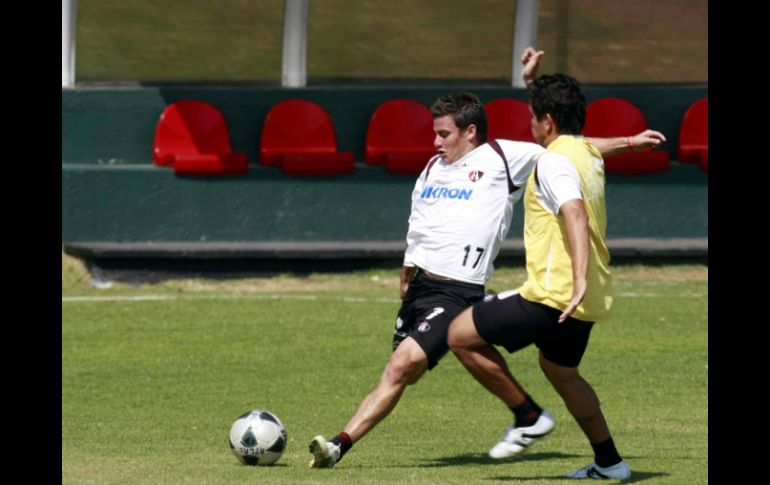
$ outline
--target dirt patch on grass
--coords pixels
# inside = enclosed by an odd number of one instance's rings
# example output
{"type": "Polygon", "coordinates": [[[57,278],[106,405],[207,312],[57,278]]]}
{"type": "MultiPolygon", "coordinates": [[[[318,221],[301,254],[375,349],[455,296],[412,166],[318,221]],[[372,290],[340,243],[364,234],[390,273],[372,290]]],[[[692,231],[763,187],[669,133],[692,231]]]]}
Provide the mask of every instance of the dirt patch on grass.
{"type": "Polygon", "coordinates": [[[392,289],[395,295],[398,290],[399,277],[395,272],[393,275],[363,274],[340,275],[340,274],[297,276],[282,275],[271,277],[248,278],[232,280],[187,279],[171,281],[164,284],[183,292],[203,292],[222,291],[242,293],[311,293],[315,294],[347,292],[360,293],[370,291],[379,292],[383,289],[392,289]]]}
{"type": "Polygon", "coordinates": [[[84,263],[79,259],[68,255],[62,252],[62,291],[86,288],[90,287],[91,281],[90,275],[84,263]]]}
{"type": "MultiPolygon", "coordinates": [[[[625,265],[609,266],[614,282],[635,282],[639,281],[660,282],[708,282],[708,266],[704,265],[689,265],[650,266],[642,265],[625,265]]],[[[496,272],[487,286],[498,290],[502,288],[514,288],[520,286],[527,278],[525,268],[505,268],[496,272]]]]}
{"type": "MultiPolygon", "coordinates": [[[[288,293],[303,293],[322,294],[339,293],[355,295],[380,294],[384,291],[392,292],[394,297],[398,297],[399,279],[399,269],[392,270],[374,270],[349,273],[321,273],[302,276],[287,274],[272,276],[225,279],[194,278],[170,280],[156,284],[140,285],[145,288],[152,287],[166,288],[178,292],[288,293]]],[[[611,266],[613,278],[615,282],[708,282],[708,265],[682,265],[658,266],[632,265],[632,266],[611,266]]],[[[91,276],[82,260],[62,253],[62,293],[69,293],[91,287],[91,276]]],[[[526,279],[526,271],[522,268],[501,268],[487,284],[488,288],[497,291],[519,287],[526,279]]],[[[116,285],[117,289],[125,285],[116,285]]]]}
{"type": "Polygon", "coordinates": [[[639,266],[617,267],[611,268],[612,273],[615,281],[648,281],[671,282],[708,282],[708,266],[700,265],[684,265],[678,266],[639,266]]]}

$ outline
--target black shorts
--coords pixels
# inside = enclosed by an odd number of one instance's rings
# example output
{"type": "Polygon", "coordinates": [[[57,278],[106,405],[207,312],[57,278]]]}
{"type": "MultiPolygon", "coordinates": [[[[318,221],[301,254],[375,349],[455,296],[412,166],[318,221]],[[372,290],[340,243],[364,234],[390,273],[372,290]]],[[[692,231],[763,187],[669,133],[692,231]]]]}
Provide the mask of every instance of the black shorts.
{"type": "Polygon", "coordinates": [[[421,269],[410,283],[397,317],[393,339],[393,351],[407,337],[412,337],[426,353],[428,358],[428,369],[435,367],[448,350],[448,327],[457,315],[484,297],[484,286],[462,282],[430,279],[421,269]]]}
{"type": "Polygon", "coordinates": [[[473,312],[474,325],[480,336],[489,343],[502,346],[512,353],[533,343],[540,349],[546,359],[564,367],[577,367],[586,349],[593,323],[579,320],[570,317],[560,324],[557,320],[563,311],[538,303],[527,301],[517,293],[504,292],[474,305],[473,312]]]}

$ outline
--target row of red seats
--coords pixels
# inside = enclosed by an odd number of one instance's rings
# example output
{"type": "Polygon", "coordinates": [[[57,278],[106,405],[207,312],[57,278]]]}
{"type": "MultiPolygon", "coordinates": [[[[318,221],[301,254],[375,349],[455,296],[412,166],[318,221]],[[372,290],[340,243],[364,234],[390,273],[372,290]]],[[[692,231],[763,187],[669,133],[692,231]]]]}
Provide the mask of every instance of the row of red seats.
{"type": "MultiPolygon", "coordinates": [[[[354,171],[354,157],[352,152],[338,152],[332,119],[320,105],[308,100],[292,99],[275,104],[266,117],[260,139],[260,161],[263,165],[280,167],[283,172],[294,175],[325,175],[347,173],[354,171]]],[[[213,106],[200,100],[180,100],[169,105],[160,116],[155,133],[153,156],[156,166],[172,165],[177,174],[200,175],[243,174],[249,169],[246,153],[232,153],[228,127],[223,115],[213,106]]],[[[396,99],[383,102],[373,113],[368,126],[365,145],[365,162],[370,165],[383,165],[388,172],[418,174],[436,152],[433,143],[432,115],[426,106],[414,100],[396,99]]],[[[631,135],[647,129],[647,122],[641,111],[630,102],[617,98],[602,98],[587,105],[585,135],[598,137],[631,135]]],[[[530,113],[526,103],[513,99],[501,98],[486,103],[489,139],[498,138],[534,142],[530,128],[530,113]]],[[[707,99],[702,99],[688,108],[681,126],[678,156],[682,162],[697,163],[706,171],[708,158],[707,99]]],[[[666,170],[669,165],[669,152],[648,150],[608,157],[605,162],[607,172],[626,173],[646,173],[666,170]]]]}

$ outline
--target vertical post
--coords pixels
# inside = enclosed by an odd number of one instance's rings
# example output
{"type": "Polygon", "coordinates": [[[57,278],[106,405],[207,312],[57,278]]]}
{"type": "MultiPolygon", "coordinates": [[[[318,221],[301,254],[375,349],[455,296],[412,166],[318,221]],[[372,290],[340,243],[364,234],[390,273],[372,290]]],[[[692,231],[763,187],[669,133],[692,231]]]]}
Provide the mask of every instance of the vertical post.
{"type": "Polygon", "coordinates": [[[62,87],[74,87],[75,81],[75,40],[76,22],[77,0],[62,0],[62,87]]]}
{"type": "Polygon", "coordinates": [[[558,0],[556,12],[556,23],[557,27],[556,32],[556,72],[564,73],[568,73],[568,50],[569,28],[569,0],[558,0]]]}
{"type": "Polygon", "coordinates": [[[282,87],[306,87],[307,20],[308,16],[308,0],[285,0],[282,67],[282,87]]]}
{"type": "Polygon", "coordinates": [[[539,11],[539,0],[518,0],[517,4],[514,30],[512,80],[512,87],[525,88],[526,86],[521,78],[522,74],[521,55],[525,48],[529,46],[536,46],[539,11]]]}

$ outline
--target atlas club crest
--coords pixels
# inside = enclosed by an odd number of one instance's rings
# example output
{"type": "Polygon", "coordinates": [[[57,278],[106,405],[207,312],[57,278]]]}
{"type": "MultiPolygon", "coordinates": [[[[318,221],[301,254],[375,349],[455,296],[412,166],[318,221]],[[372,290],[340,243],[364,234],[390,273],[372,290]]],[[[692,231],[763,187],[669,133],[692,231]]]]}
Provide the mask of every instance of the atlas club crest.
{"type": "Polygon", "coordinates": [[[477,180],[481,179],[484,174],[484,172],[476,170],[472,170],[474,171],[469,172],[468,176],[471,181],[474,182],[479,181],[477,180]]]}

